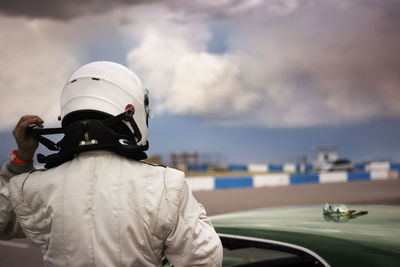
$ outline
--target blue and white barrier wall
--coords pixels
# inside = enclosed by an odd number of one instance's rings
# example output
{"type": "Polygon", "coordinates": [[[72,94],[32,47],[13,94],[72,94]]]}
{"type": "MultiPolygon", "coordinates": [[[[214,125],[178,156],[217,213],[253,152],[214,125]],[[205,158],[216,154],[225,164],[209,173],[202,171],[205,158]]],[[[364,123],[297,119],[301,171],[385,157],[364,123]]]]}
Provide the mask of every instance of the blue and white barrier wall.
{"type": "Polygon", "coordinates": [[[213,190],[231,188],[239,188],[252,187],[257,188],[262,187],[285,186],[298,184],[317,183],[326,183],[349,182],[363,180],[382,180],[392,178],[399,178],[398,172],[384,171],[374,171],[372,172],[335,172],[315,174],[288,174],[284,173],[278,174],[268,174],[245,176],[208,176],[188,177],[187,180],[189,185],[193,191],[209,190],[213,190]]]}
{"type": "MultiPolygon", "coordinates": [[[[297,164],[293,163],[277,164],[251,163],[249,164],[232,164],[226,166],[227,170],[232,171],[238,171],[261,172],[288,172],[286,173],[310,172],[313,168],[312,164],[297,164]]],[[[392,170],[396,170],[400,172],[400,163],[380,162],[371,162],[367,164],[361,163],[354,164],[355,171],[362,172],[387,171],[392,170]]],[[[190,165],[187,167],[188,171],[208,171],[208,166],[204,164],[202,165],[196,165],[198,166],[190,165]]]]}
{"type": "MultiPolygon", "coordinates": [[[[301,172],[308,171],[312,170],[312,165],[310,164],[305,165],[303,164],[288,163],[282,164],[272,164],[254,163],[249,164],[231,164],[226,166],[226,169],[230,171],[238,171],[261,172],[291,172],[289,173],[297,172],[301,172]]],[[[198,165],[196,166],[192,165],[188,165],[187,170],[190,171],[207,171],[209,166],[202,164],[204,165],[198,165]]]]}

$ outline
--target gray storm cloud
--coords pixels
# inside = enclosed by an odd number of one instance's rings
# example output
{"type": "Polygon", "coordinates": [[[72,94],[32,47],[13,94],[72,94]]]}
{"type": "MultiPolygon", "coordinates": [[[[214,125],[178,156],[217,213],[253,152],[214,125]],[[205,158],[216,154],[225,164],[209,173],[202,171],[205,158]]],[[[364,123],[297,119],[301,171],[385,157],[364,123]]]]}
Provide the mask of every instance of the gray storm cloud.
{"type": "Polygon", "coordinates": [[[265,4],[261,1],[251,1],[247,4],[226,10],[229,20],[226,39],[227,47],[223,53],[214,54],[208,50],[208,45],[214,37],[212,31],[214,16],[204,16],[204,12],[199,12],[197,18],[191,15],[190,20],[185,17],[161,18],[145,29],[141,43],[130,52],[128,57],[131,67],[138,70],[148,85],[155,91],[159,112],[166,111],[177,114],[194,114],[227,124],[260,125],[275,127],[288,127],[341,124],[388,116],[399,116],[400,85],[400,54],[397,48],[400,44],[399,18],[387,15],[396,5],[389,1],[386,5],[378,5],[376,1],[363,2],[349,1],[338,4],[327,1],[272,1],[265,4]]]}
{"type": "Polygon", "coordinates": [[[20,116],[28,114],[36,114],[41,116],[47,122],[52,122],[56,121],[59,111],[59,106],[57,102],[59,98],[60,90],[63,86],[65,82],[65,78],[77,66],[78,62],[75,57],[70,56],[73,51],[78,52],[71,46],[65,46],[65,42],[69,39],[65,34],[63,25],[47,21],[29,20],[22,18],[8,18],[0,17],[1,32],[0,39],[0,50],[2,60],[0,64],[0,90],[1,94],[0,103],[1,110],[0,115],[0,129],[7,129],[13,127],[16,123],[20,116]],[[5,25],[9,27],[2,27],[5,25]]]}
{"type": "Polygon", "coordinates": [[[175,10],[184,10],[190,13],[196,12],[210,14],[214,16],[229,16],[233,14],[242,13],[262,5],[266,6],[271,11],[278,13],[286,13],[297,7],[300,1],[305,0],[268,0],[270,1],[254,0],[241,1],[235,0],[221,0],[217,1],[207,0],[195,0],[191,1],[179,0],[115,0],[111,1],[107,0],[87,0],[83,1],[77,0],[37,0],[33,1],[27,0],[21,0],[17,1],[9,0],[2,0],[0,3],[0,14],[11,16],[23,16],[33,18],[51,18],[60,20],[64,20],[78,17],[90,14],[107,13],[117,8],[126,7],[137,5],[146,5],[156,3],[160,3],[175,10]]]}
{"type": "Polygon", "coordinates": [[[37,0],[33,1],[27,0],[16,1],[10,0],[2,0],[0,3],[0,13],[11,16],[23,16],[33,18],[50,18],[62,20],[69,19],[89,14],[105,13],[115,8],[126,5],[127,6],[136,4],[154,2],[150,0],[115,0],[111,1],[105,0],[87,0],[83,1],[77,0],[70,0],[66,1],[62,0],[37,0]]]}
{"type": "Polygon", "coordinates": [[[229,0],[211,1],[173,1],[127,6],[141,1],[124,1],[99,7],[89,8],[102,2],[90,1],[71,14],[68,1],[61,3],[67,8],[51,13],[51,8],[35,13],[13,11],[2,2],[0,11],[9,15],[0,17],[1,32],[0,53],[3,59],[1,63],[0,88],[3,97],[0,101],[2,108],[9,107],[0,117],[1,128],[10,127],[21,110],[19,102],[30,108],[23,111],[38,110],[56,119],[58,107],[54,103],[64,82],[73,69],[85,60],[85,38],[96,36],[96,43],[109,38],[111,32],[118,32],[119,41],[130,48],[126,51],[127,63],[142,79],[146,87],[151,90],[154,101],[155,115],[165,112],[184,115],[191,114],[219,124],[247,126],[252,125],[264,127],[297,127],[351,123],[388,116],[400,116],[400,52],[400,5],[394,1],[337,1],[285,0],[262,1],[258,0],[242,1],[229,0]],[[26,17],[10,16],[17,13],[26,17]],[[49,93],[48,88],[58,88],[49,93]]]}

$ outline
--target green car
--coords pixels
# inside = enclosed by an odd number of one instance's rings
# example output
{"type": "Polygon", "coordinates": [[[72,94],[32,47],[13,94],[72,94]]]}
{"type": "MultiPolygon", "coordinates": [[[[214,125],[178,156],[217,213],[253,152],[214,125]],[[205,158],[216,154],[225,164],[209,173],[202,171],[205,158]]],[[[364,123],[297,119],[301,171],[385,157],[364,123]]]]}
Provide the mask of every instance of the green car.
{"type": "Polygon", "coordinates": [[[270,208],[217,215],[212,217],[212,222],[222,241],[224,248],[224,257],[223,266],[386,266],[400,266],[400,206],[364,205],[353,205],[348,208],[343,205],[333,205],[325,204],[325,206],[270,208]]]}

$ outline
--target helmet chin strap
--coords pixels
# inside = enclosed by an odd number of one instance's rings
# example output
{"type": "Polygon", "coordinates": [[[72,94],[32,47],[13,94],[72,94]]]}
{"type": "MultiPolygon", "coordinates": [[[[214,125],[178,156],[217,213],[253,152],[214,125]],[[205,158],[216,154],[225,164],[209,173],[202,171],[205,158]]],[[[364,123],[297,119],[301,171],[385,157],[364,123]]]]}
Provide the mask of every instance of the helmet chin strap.
{"type": "Polygon", "coordinates": [[[40,154],[37,155],[38,162],[45,163],[45,168],[52,168],[58,166],[67,161],[71,160],[76,155],[82,152],[94,150],[108,150],[129,158],[137,160],[142,160],[148,158],[145,152],[149,146],[147,140],[146,145],[138,145],[142,138],[142,136],[136,123],[132,116],[131,112],[126,111],[116,116],[103,120],[84,120],[73,122],[66,127],[58,128],[37,129],[29,127],[27,131],[30,135],[34,136],[38,141],[50,150],[59,152],[47,156],[40,154]],[[111,126],[122,122],[129,125],[134,134],[129,135],[118,133],[111,130],[111,126]],[[63,134],[65,135],[57,144],[42,135],[63,134]]]}

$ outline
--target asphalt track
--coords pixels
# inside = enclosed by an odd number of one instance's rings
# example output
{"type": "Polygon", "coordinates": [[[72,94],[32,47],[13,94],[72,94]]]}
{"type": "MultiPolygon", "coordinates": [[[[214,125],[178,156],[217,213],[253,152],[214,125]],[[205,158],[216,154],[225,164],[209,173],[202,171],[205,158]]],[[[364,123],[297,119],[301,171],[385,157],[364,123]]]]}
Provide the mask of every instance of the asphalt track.
{"type": "Polygon", "coordinates": [[[222,213],[252,209],[267,207],[292,206],[303,205],[317,205],[326,203],[363,204],[377,204],[400,205],[400,178],[393,180],[367,181],[357,181],[342,183],[316,184],[301,184],[288,186],[255,188],[223,189],[211,191],[202,191],[194,192],[195,197],[206,209],[208,215],[214,215],[222,213]]]}
{"type": "MultiPolygon", "coordinates": [[[[225,189],[212,191],[203,191],[193,192],[198,201],[204,205],[209,216],[221,213],[267,207],[271,207],[322,204],[326,202],[335,203],[358,204],[377,204],[400,205],[400,179],[395,180],[373,181],[362,181],[342,183],[320,184],[304,184],[287,186],[264,188],[225,189]]],[[[22,266],[31,267],[43,267],[41,255],[38,249],[33,247],[25,240],[13,240],[11,241],[0,241],[0,267],[18,267],[22,266]]]]}

